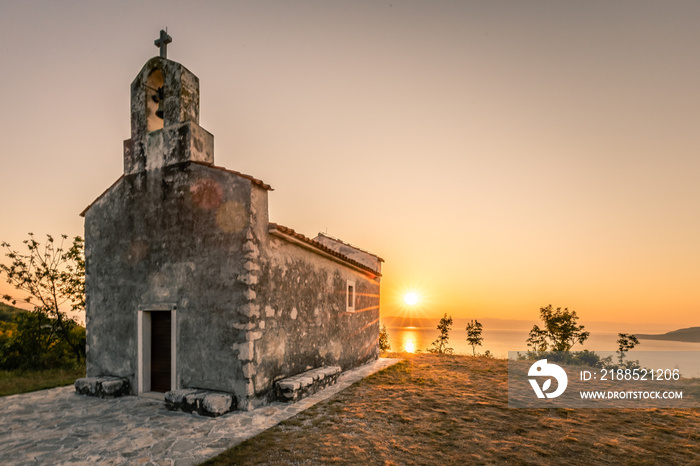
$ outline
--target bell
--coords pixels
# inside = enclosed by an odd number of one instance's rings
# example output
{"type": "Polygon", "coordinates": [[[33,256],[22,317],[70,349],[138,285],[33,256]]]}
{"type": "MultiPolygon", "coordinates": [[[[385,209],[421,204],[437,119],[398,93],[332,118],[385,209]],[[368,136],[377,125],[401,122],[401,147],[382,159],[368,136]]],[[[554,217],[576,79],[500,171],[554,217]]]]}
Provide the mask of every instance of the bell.
{"type": "Polygon", "coordinates": [[[156,90],[156,94],[150,97],[153,101],[159,104],[155,114],[157,117],[163,119],[164,117],[164,103],[163,105],[164,97],[164,91],[162,86],[156,90]]]}
{"type": "Polygon", "coordinates": [[[164,110],[163,99],[160,99],[158,107],[155,113],[155,114],[158,118],[163,119],[164,117],[164,110]]]}

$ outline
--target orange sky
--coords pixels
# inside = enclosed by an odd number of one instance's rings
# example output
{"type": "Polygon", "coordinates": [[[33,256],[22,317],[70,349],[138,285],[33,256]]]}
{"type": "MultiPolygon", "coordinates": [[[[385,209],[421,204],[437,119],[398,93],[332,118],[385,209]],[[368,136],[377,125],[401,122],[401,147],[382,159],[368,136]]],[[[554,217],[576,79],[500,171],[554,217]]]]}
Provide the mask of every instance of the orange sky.
{"type": "Polygon", "coordinates": [[[698,214],[700,123],[700,3],[686,2],[425,2],[187,2],[171,3],[128,1],[111,4],[71,0],[64,2],[0,2],[2,181],[0,185],[0,239],[19,245],[27,232],[82,234],[82,220],[77,214],[122,173],[122,140],[129,137],[129,84],[146,60],[158,53],[153,41],[165,25],[173,38],[168,57],[185,65],[201,79],[201,125],[215,136],[215,163],[261,178],[276,189],[270,196],[271,219],[312,237],[322,230],[384,257],[382,315],[398,314],[401,294],[413,288],[423,295],[421,308],[426,315],[536,319],[539,307],[549,304],[575,309],[583,321],[656,322],[685,326],[700,325],[700,218],[698,214]]]}

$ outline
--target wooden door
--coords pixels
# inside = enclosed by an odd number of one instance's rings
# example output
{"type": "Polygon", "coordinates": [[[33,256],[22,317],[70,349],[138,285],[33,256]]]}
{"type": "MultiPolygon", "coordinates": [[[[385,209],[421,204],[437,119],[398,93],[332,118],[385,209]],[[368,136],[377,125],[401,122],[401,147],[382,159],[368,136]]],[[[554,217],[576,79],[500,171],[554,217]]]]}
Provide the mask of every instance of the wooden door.
{"type": "Polygon", "coordinates": [[[171,312],[151,312],[151,391],[158,392],[166,392],[171,390],[171,312]]]}

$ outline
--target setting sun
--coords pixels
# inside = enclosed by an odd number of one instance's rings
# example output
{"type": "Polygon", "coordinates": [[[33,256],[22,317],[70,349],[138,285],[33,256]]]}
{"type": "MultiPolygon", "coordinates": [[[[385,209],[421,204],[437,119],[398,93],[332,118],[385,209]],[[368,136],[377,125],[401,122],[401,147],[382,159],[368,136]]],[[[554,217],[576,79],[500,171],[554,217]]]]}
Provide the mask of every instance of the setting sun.
{"type": "Polygon", "coordinates": [[[404,301],[407,305],[411,306],[417,304],[419,299],[417,293],[413,292],[408,292],[404,297],[404,301]]]}

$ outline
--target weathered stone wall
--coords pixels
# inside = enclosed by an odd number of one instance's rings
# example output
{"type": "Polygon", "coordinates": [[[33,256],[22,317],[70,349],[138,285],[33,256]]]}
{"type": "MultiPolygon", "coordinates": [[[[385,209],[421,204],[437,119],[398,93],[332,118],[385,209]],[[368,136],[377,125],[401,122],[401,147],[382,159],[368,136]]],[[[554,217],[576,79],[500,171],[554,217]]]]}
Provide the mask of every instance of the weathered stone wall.
{"type": "MultiPolygon", "coordinates": [[[[137,311],[164,304],[177,306],[177,363],[180,387],[198,388],[234,392],[244,397],[245,388],[240,361],[233,356],[232,347],[245,341],[246,335],[232,325],[239,321],[238,312],[248,300],[244,293],[248,287],[239,281],[246,274],[243,250],[251,221],[251,181],[225,171],[196,164],[184,163],[149,172],[142,172],[124,177],[85,213],[88,350],[87,363],[88,376],[112,375],[128,378],[132,387],[137,387],[137,311]]],[[[266,191],[259,189],[258,197],[266,198],[266,191]]]]}
{"type": "Polygon", "coordinates": [[[270,395],[274,381],[311,369],[327,365],[339,366],[346,370],[378,357],[379,309],[379,279],[375,278],[285,240],[268,234],[262,238],[260,267],[255,304],[258,314],[250,318],[257,326],[248,374],[248,394],[254,391],[257,401],[270,395]],[[356,312],[346,312],[346,288],[348,278],[356,283],[356,312]]]}

